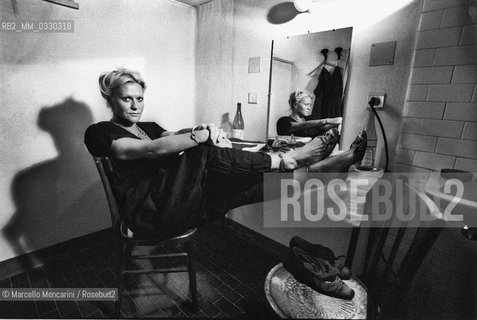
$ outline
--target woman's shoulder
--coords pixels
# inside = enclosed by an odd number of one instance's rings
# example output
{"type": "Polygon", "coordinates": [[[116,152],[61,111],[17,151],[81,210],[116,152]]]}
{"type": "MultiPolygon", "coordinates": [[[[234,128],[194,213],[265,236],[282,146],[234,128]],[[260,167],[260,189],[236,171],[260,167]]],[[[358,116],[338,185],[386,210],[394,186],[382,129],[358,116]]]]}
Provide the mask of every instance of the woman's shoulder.
{"type": "Polygon", "coordinates": [[[292,117],[288,116],[284,116],[280,118],[279,118],[277,122],[293,122],[295,121],[292,117]]]}

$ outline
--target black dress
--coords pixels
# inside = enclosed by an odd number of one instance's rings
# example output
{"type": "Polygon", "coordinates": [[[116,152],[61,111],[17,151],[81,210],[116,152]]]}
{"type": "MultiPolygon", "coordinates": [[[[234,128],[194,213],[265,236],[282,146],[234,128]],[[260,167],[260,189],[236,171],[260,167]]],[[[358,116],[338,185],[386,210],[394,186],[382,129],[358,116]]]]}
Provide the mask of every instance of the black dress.
{"type": "Polygon", "coordinates": [[[311,120],[329,118],[342,117],[343,113],[342,97],[343,91],[343,81],[341,67],[335,67],[332,75],[327,69],[323,67],[321,72],[320,72],[318,84],[314,91],[315,97],[314,105],[311,116],[306,117],[306,120],[311,120]]]}
{"type": "MultiPolygon", "coordinates": [[[[117,200],[121,217],[132,231],[139,235],[153,239],[165,238],[180,234],[186,230],[223,215],[233,208],[250,203],[262,201],[263,197],[262,173],[270,170],[271,162],[270,157],[263,153],[254,153],[233,149],[225,149],[202,144],[186,151],[181,155],[177,154],[153,159],[121,160],[113,158],[110,151],[113,140],[126,137],[140,139],[128,131],[110,122],[102,122],[92,125],[85,131],[85,143],[92,156],[109,156],[119,176],[111,180],[113,191],[117,200]]],[[[153,122],[141,122],[137,124],[152,140],[160,138],[165,129],[153,122]]]]}

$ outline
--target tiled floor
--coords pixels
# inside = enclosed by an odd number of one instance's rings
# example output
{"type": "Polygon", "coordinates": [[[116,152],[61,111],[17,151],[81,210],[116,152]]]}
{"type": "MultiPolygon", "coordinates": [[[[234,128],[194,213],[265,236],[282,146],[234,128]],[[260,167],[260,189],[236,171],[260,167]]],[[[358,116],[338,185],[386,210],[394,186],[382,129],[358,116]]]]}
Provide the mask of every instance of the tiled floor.
{"type": "MultiPolygon", "coordinates": [[[[212,318],[216,317],[223,318],[271,318],[276,317],[265,299],[263,287],[266,274],[279,260],[275,257],[233,236],[225,236],[221,229],[212,224],[198,230],[196,249],[198,294],[200,311],[193,314],[188,293],[188,274],[169,274],[167,282],[163,275],[149,275],[129,276],[126,285],[127,290],[124,295],[121,312],[123,317],[146,318],[190,317],[212,318]]],[[[88,288],[117,287],[115,276],[116,256],[111,239],[79,254],[68,255],[63,259],[1,281],[0,287],[27,288],[88,288]]],[[[90,301],[80,302],[52,301],[31,302],[0,302],[0,318],[105,318],[112,317],[113,303],[90,301]]]]}

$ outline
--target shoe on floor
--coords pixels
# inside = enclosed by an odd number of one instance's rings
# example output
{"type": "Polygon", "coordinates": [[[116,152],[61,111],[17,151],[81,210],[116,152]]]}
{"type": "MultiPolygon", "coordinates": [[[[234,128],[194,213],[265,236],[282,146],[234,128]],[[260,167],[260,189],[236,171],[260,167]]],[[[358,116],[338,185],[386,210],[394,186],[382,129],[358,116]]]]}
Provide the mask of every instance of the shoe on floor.
{"type": "Polygon", "coordinates": [[[311,255],[298,247],[290,247],[288,251],[288,256],[283,266],[293,275],[296,280],[308,286],[314,290],[323,294],[333,297],[350,300],[354,297],[354,291],[337,276],[339,270],[330,265],[326,260],[311,255]]]}
{"type": "Polygon", "coordinates": [[[289,248],[297,247],[308,253],[312,255],[326,260],[334,267],[339,270],[338,277],[344,280],[350,280],[352,273],[350,269],[344,265],[344,261],[342,261],[343,256],[336,257],[332,250],[330,248],[317,244],[313,244],[309,242],[298,236],[294,236],[290,241],[289,248]]]}

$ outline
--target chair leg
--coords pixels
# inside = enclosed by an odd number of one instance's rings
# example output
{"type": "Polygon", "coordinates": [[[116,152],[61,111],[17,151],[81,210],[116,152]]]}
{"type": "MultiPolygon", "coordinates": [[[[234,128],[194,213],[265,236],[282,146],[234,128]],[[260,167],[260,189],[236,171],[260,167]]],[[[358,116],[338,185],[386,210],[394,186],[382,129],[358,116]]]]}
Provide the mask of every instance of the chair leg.
{"type": "Polygon", "coordinates": [[[119,278],[118,295],[117,299],[115,303],[114,318],[119,318],[120,316],[121,305],[123,292],[124,288],[124,281],[123,276],[124,278],[122,271],[122,267],[119,268],[121,269],[120,272],[118,274],[119,278]]]}
{"type": "Polygon", "coordinates": [[[114,318],[119,318],[120,314],[121,305],[124,286],[123,272],[124,270],[124,261],[123,257],[124,251],[124,247],[122,243],[118,243],[118,247],[119,259],[116,277],[118,281],[118,286],[117,299],[115,303],[114,310],[114,318]]]}
{"type": "Polygon", "coordinates": [[[190,240],[192,241],[186,243],[186,250],[188,254],[187,258],[188,260],[189,285],[191,295],[193,311],[198,312],[199,311],[197,294],[196,271],[194,257],[194,240],[190,240]]]}
{"type": "Polygon", "coordinates": [[[118,298],[115,304],[114,317],[115,319],[119,318],[121,314],[120,313],[123,294],[124,288],[124,270],[126,270],[126,262],[125,257],[130,255],[132,248],[126,244],[121,243],[119,246],[119,259],[120,259],[119,263],[118,272],[117,276],[119,281],[118,290],[118,298]]]}

